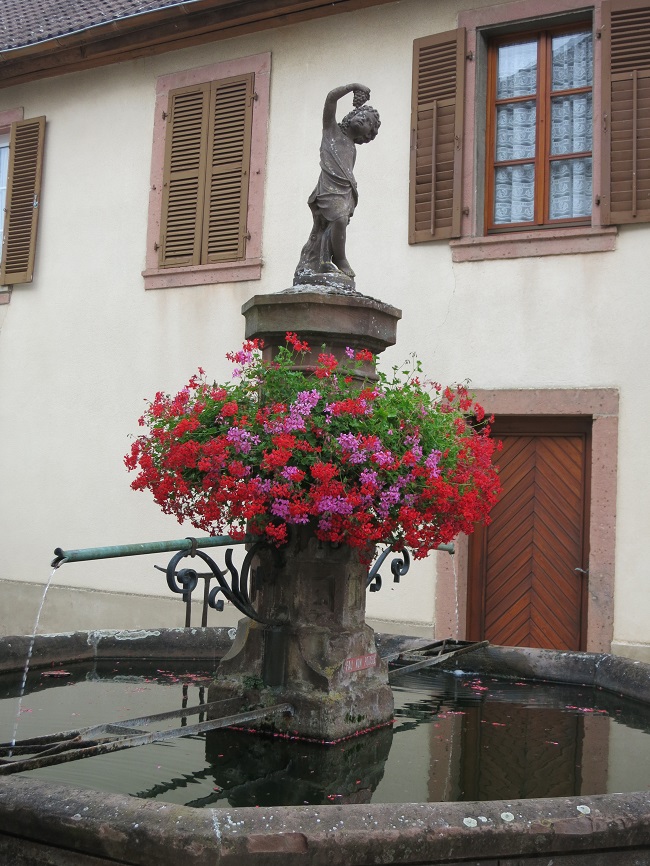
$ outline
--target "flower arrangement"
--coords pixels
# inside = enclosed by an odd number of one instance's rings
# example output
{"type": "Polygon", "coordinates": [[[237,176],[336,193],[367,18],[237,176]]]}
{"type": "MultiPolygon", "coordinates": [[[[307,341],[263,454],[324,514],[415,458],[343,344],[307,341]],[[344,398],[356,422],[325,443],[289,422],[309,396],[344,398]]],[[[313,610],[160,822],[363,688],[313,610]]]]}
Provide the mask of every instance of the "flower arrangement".
{"type": "Polygon", "coordinates": [[[463,386],[448,388],[423,380],[419,362],[414,359],[387,375],[379,371],[377,381],[363,380],[361,369],[375,358],[368,350],[346,349],[343,362],[327,352],[314,353],[309,375],[295,365],[312,351],[296,334],[288,333],[273,362],[263,360],[260,340],[246,341],[241,350],[226,355],[235,365],[232,382],[223,385],[209,384],[202,368],[175,397],[158,392],[138,423],[149,431],[135,439],[124,463],[138,473],[131,485],[134,490],[150,490],[162,511],[211,534],[229,533],[235,539],[253,535],[279,546],[287,541],[289,526],[311,523],[318,539],[357,547],[365,558],[377,543],[409,548],[417,559],[461,532],[471,533],[476,522],[486,521],[501,489],[491,459],[495,445],[488,427],[470,423],[471,416],[481,423],[485,414],[463,386]]]}

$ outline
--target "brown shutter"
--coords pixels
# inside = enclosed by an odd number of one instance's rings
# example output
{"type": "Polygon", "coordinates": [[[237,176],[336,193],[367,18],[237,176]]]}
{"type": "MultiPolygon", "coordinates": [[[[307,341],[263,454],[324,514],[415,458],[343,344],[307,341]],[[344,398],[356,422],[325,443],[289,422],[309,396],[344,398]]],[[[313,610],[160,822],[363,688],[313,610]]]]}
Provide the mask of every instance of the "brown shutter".
{"type": "Polygon", "coordinates": [[[163,267],[201,264],[201,234],[204,199],[210,88],[210,83],[171,91],[169,98],[163,179],[163,197],[161,223],[161,240],[159,250],[159,265],[163,267]]]}
{"type": "Polygon", "coordinates": [[[211,93],[210,122],[208,146],[207,192],[204,205],[203,244],[203,262],[210,263],[244,258],[245,254],[252,119],[254,91],[254,77],[252,74],[213,83],[211,93]]]}
{"type": "Polygon", "coordinates": [[[5,224],[2,248],[2,264],[0,268],[0,284],[10,285],[32,281],[33,273],[40,197],[45,127],[45,116],[15,122],[11,127],[5,224]]]}
{"type": "Polygon", "coordinates": [[[465,49],[465,29],[461,29],[414,40],[412,108],[409,243],[415,243],[428,240],[460,236],[465,49]]]}
{"type": "Polygon", "coordinates": [[[607,0],[603,5],[603,168],[601,202],[603,224],[636,223],[650,221],[650,5],[647,0],[607,0]]]}

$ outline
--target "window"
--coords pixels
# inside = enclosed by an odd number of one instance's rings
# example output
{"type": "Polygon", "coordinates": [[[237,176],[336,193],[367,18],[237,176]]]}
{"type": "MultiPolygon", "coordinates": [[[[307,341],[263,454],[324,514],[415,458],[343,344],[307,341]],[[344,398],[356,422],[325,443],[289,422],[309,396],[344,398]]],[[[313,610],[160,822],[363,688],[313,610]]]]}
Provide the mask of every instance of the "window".
{"type": "Polygon", "coordinates": [[[13,120],[16,115],[22,116],[22,110],[0,112],[0,197],[2,237],[2,251],[0,261],[0,285],[12,285],[31,281],[33,277],[38,217],[39,212],[45,126],[45,117],[13,120]],[[3,119],[9,130],[3,124],[3,119]]]}
{"type": "Polygon", "coordinates": [[[3,234],[5,209],[6,205],[6,195],[8,176],[9,152],[9,133],[0,134],[0,239],[3,234]]]}
{"type": "Polygon", "coordinates": [[[515,0],[509,4],[484,7],[459,14],[459,29],[416,40],[414,44],[409,243],[449,238],[454,261],[613,250],[618,224],[650,221],[650,172],[644,168],[650,151],[650,5],[647,0],[595,0],[591,12],[575,1],[575,12],[565,0],[515,0]]]}
{"type": "Polygon", "coordinates": [[[488,231],[509,227],[583,223],[590,221],[592,206],[592,102],[593,58],[591,25],[576,30],[544,31],[533,35],[512,37],[490,42],[488,64],[488,108],[486,144],[486,204],[485,223],[488,231]]]}
{"type": "Polygon", "coordinates": [[[146,270],[143,274],[146,288],[161,288],[260,278],[261,272],[261,235],[269,82],[270,55],[261,55],[163,77],[159,80],[155,122],[146,270]]]}

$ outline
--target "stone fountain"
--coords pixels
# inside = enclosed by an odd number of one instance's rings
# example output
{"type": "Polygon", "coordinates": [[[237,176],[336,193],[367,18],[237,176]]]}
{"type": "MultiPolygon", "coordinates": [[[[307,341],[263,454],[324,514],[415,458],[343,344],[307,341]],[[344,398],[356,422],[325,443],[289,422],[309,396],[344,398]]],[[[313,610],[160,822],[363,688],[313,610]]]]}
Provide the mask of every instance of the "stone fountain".
{"type": "MultiPolygon", "coordinates": [[[[108,865],[147,866],[229,864],[244,866],[342,864],[434,864],[487,863],[571,866],[601,864],[650,864],[650,796],[642,793],[507,802],[375,805],[355,801],[345,806],[197,809],[50,784],[30,778],[0,779],[0,862],[20,866],[108,865]]],[[[161,630],[145,634],[87,633],[29,638],[0,638],[0,670],[19,670],[29,649],[34,666],[102,658],[201,658],[220,663],[208,700],[234,696],[254,705],[291,704],[294,715],[257,722],[260,729],[331,743],[392,722],[393,704],[386,664],[377,651],[374,634],[364,621],[368,569],[353,549],[319,543],[309,526],[297,527],[282,551],[258,548],[250,591],[256,617],[241,620],[233,643],[224,629],[161,630]]],[[[371,141],[379,128],[379,115],[367,105],[369,90],[357,83],[331,91],[325,100],[320,180],[309,199],[314,224],[289,290],[251,298],[243,307],[247,338],[263,338],[269,360],[290,330],[339,358],[347,347],[368,349],[376,355],[395,342],[399,310],[356,292],[355,277],[345,252],[346,229],[358,197],[353,171],[357,145],[371,141]],[[336,121],[336,102],[353,92],[355,109],[339,125],[336,121]]],[[[568,653],[490,647],[465,658],[468,669],[513,677],[588,684],[628,696],[650,707],[649,667],[602,654],[568,653]]],[[[365,737],[380,775],[390,741],[388,726],[378,742],[365,737]]],[[[373,379],[374,370],[370,364],[358,372],[363,379],[373,379]]],[[[337,778],[341,768],[333,758],[332,778],[337,778]]],[[[413,647],[418,641],[405,639],[399,645],[413,647]]]]}
{"type": "MultiPolygon", "coordinates": [[[[276,719],[271,724],[273,729],[329,743],[392,721],[393,701],[385,664],[378,655],[373,631],[365,622],[367,567],[353,548],[320,543],[310,526],[293,527],[288,544],[279,552],[261,548],[253,578],[254,602],[260,621],[241,620],[233,647],[221,662],[209,700],[239,695],[253,702],[290,702],[295,711],[292,717],[276,719]]],[[[320,157],[321,175],[308,201],[314,224],[297,266],[292,287],[276,294],[254,296],[243,307],[247,339],[263,339],[265,359],[272,361],[288,330],[343,361],[346,347],[369,350],[376,355],[395,343],[400,310],[357,292],[354,273],[348,261],[345,247],[347,226],[359,198],[353,171],[357,145],[373,141],[380,124],[378,112],[367,104],[370,90],[359,83],[333,89],[325,99],[320,157]],[[338,100],[353,92],[354,108],[339,124],[335,118],[338,100]]],[[[372,361],[357,372],[360,382],[377,379],[372,361]]],[[[309,355],[298,362],[309,375],[309,355]]]]}

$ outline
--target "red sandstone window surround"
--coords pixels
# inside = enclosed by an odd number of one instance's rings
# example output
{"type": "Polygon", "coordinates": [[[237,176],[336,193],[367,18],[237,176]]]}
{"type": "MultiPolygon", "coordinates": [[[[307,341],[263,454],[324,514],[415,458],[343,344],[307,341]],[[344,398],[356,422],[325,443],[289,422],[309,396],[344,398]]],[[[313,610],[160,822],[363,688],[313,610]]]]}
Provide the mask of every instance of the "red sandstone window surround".
{"type": "Polygon", "coordinates": [[[512,3],[459,13],[458,29],[414,41],[410,216],[409,243],[449,239],[453,261],[464,261],[614,250],[618,225],[650,221],[650,180],[640,171],[642,155],[650,145],[650,126],[644,117],[650,92],[650,8],[645,0],[595,0],[591,9],[561,0],[518,0],[512,3]],[[494,96],[495,61],[489,55],[510,40],[525,42],[529,33],[536,34],[538,66],[546,66],[550,76],[538,73],[534,97],[517,96],[513,102],[535,102],[537,130],[533,157],[495,153],[499,110],[507,115],[508,95],[494,96]],[[590,33],[593,50],[593,83],[576,80],[554,88],[548,52],[550,39],[563,28],[583,33],[582,44],[590,33]],[[548,122],[553,120],[553,102],[578,103],[591,91],[592,107],[591,140],[553,141],[548,122]],[[496,213],[496,202],[507,187],[507,175],[527,162],[531,176],[517,194],[521,200],[532,195],[533,212],[496,213]],[[563,175],[576,175],[569,183],[563,175]],[[592,177],[589,191],[589,166],[592,177]]]}
{"type": "Polygon", "coordinates": [[[261,275],[262,221],[270,74],[270,54],[261,54],[167,75],[159,79],[157,85],[146,257],[146,268],[143,273],[145,289],[167,288],[259,279],[261,275]]]}

